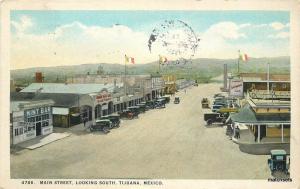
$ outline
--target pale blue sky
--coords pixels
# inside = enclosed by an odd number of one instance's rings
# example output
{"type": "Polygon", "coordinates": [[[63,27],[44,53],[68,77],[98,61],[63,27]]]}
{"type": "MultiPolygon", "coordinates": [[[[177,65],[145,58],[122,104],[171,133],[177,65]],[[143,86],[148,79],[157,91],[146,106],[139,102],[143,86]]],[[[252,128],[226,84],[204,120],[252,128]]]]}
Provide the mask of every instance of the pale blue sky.
{"type": "MultiPolygon", "coordinates": [[[[147,39],[153,29],[165,20],[180,20],[189,24],[201,39],[198,51],[199,57],[210,57],[229,58],[235,55],[237,48],[252,54],[248,56],[258,57],[265,56],[289,55],[288,46],[289,48],[289,12],[283,11],[137,11],[36,11],[12,11],[11,15],[13,42],[25,43],[25,38],[29,37],[33,40],[44,40],[46,34],[50,34],[56,31],[63,31],[64,35],[57,38],[48,39],[44,42],[51,43],[48,47],[57,45],[75,48],[82,48],[75,36],[70,40],[70,36],[74,35],[83,38],[80,34],[84,33],[87,40],[91,39],[85,35],[93,33],[94,29],[106,29],[107,40],[105,44],[112,47],[115,43],[110,43],[110,34],[108,30],[113,28],[113,25],[119,24],[124,26],[132,32],[132,36],[138,35],[141,41],[145,40],[145,48],[147,45],[147,39]],[[233,53],[228,52],[221,54],[222,48],[228,49],[228,46],[232,47],[233,53]],[[60,39],[55,45],[53,41],[60,39]],[[211,50],[216,48],[216,53],[211,50]],[[145,39],[141,39],[143,34],[145,39]],[[70,44],[61,44],[65,42],[70,44]],[[215,43],[215,47],[211,46],[215,43]]],[[[120,59],[113,59],[104,54],[103,49],[99,49],[93,49],[98,52],[85,59],[79,58],[81,61],[94,62],[96,57],[102,57],[101,62],[118,63],[120,59]]],[[[142,64],[152,60],[154,56],[147,54],[146,49],[139,58],[142,64]]],[[[14,54],[26,54],[19,45],[14,54]]],[[[134,50],[120,49],[134,54],[134,50]]],[[[32,46],[32,52],[36,48],[41,48],[37,46],[32,46]]],[[[79,62],[69,61],[70,63],[79,64],[79,62]]],[[[15,67],[21,67],[25,65],[19,65],[15,67]]],[[[121,43],[123,39],[118,39],[121,43]]],[[[93,38],[94,42],[98,39],[93,38]]],[[[96,45],[91,43],[89,46],[96,45]]],[[[136,44],[135,48],[139,48],[136,44]]]]}

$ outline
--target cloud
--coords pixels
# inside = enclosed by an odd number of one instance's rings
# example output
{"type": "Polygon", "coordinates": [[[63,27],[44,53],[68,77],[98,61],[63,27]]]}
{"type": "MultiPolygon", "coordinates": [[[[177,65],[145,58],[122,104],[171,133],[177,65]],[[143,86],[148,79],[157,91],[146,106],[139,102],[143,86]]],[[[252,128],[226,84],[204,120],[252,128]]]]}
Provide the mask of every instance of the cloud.
{"type": "Polygon", "coordinates": [[[154,55],[150,55],[147,44],[148,37],[145,33],[134,31],[127,26],[117,25],[110,27],[87,26],[79,22],[74,22],[58,27],[52,32],[44,34],[29,34],[23,33],[22,37],[18,36],[13,36],[12,45],[12,67],[16,68],[20,68],[36,66],[46,66],[71,65],[89,63],[124,63],[124,53],[134,57],[137,63],[144,63],[158,58],[154,55]]]}
{"type": "Polygon", "coordinates": [[[289,38],[289,32],[280,32],[276,34],[272,34],[268,35],[268,38],[279,39],[284,39],[289,38]]]}
{"type": "Polygon", "coordinates": [[[19,22],[13,21],[11,22],[12,26],[16,29],[17,33],[24,32],[28,29],[32,27],[33,25],[32,19],[29,17],[25,15],[24,15],[20,17],[20,21],[19,22]]]}
{"type": "MultiPolygon", "coordinates": [[[[158,44],[154,44],[152,53],[150,53],[147,45],[149,37],[145,32],[132,30],[130,27],[123,25],[114,25],[110,27],[93,26],[89,26],[77,21],[60,26],[51,31],[41,34],[36,34],[28,32],[31,28],[37,27],[30,17],[22,16],[19,20],[10,22],[17,32],[12,35],[11,65],[12,69],[43,66],[75,65],[89,63],[117,63],[124,64],[124,54],[135,58],[137,64],[152,62],[158,60],[158,54],[163,54],[167,50],[158,44]]],[[[255,57],[272,55],[288,55],[288,45],[274,44],[278,41],[289,43],[283,40],[277,40],[271,44],[266,42],[251,40],[248,32],[254,27],[259,26],[249,23],[237,24],[233,22],[221,22],[210,26],[207,30],[197,34],[201,40],[197,51],[194,58],[236,58],[238,49],[255,57]],[[245,34],[247,28],[247,35],[245,34]]],[[[267,37],[272,38],[279,38],[283,39],[288,37],[288,32],[281,32],[267,37]]],[[[260,27],[268,26],[270,24],[266,24],[260,27]]]]}
{"type": "Polygon", "coordinates": [[[289,23],[285,24],[284,24],[280,22],[273,22],[270,24],[270,28],[271,27],[275,30],[281,30],[285,28],[289,27],[289,23]]]}
{"type": "MultiPolygon", "coordinates": [[[[220,22],[220,23],[213,25],[205,32],[210,34],[208,35],[214,35],[218,37],[221,37],[225,39],[231,39],[235,40],[241,38],[246,38],[246,36],[245,34],[240,32],[239,30],[241,27],[235,23],[233,22],[220,22]]],[[[242,25],[242,27],[248,26],[250,24],[245,24],[247,25],[242,25]]]]}

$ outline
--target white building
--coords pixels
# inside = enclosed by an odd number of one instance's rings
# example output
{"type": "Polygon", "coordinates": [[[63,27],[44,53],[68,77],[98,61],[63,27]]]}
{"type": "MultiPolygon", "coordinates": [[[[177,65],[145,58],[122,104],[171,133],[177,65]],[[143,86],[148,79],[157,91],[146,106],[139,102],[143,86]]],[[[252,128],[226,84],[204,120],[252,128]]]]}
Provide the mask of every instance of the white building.
{"type": "Polygon", "coordinates": [[[49,134],[53,132],[52,112],[52,108],[51,106],[55,103],[51,100],[42,100],[40,101],[11,101],[10,111],[11,119],[11,144],[16,144],[36,137],[36,136],[49,134]]]}

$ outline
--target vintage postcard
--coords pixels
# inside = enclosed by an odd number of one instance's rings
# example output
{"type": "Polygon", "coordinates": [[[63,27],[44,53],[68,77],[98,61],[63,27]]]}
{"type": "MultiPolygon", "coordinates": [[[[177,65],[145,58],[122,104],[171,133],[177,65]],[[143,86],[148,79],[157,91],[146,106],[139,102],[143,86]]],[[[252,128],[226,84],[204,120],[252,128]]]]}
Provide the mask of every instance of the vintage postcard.
{"type": "Polygon", "coordinates": [[[78,187],[125,188],[240,188],[299,188],[299,133],[299,95],[297,87],[299,80],[300,22],[299,1],[240,1],[236,0],[218,1],[173,1],[88,1],[3,1],[1,5],[1,142],[1,175],[0,188],[78,187]]]}

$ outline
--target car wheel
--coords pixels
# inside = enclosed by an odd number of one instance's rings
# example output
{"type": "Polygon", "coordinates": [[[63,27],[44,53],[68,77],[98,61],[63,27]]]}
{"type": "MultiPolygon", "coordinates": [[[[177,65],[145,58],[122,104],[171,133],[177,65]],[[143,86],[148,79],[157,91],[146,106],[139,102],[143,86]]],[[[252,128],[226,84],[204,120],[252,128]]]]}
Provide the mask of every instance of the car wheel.
{"type": "Polygon", "coordinates": [[[210,125],[214,122],[210,119],[207,120],[207,125],[210,125]]]}

